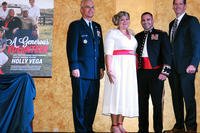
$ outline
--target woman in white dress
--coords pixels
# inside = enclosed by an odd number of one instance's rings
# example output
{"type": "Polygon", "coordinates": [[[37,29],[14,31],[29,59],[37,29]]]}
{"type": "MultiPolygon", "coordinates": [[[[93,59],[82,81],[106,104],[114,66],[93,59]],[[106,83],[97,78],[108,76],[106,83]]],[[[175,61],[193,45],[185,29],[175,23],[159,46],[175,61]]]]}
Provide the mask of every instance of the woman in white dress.
{"type": "Polygon", "coordinates": [[[103,115],[111,115],[112,122],[111,131],[117,133],[126,132],[122,125],[124,117],[138,117],[138,94],[136,68],[136,57],[135,53],[137,46],[137,41],[128,28],[130,23],[130,17],[128,12],[124,11],[120,11],[120,12],[113,16],[112,20],[114,24],[117,28],[112,29],[107,33],[104,44],[104,47],[106,63],[107,74],[105,78],[104,100],[103,103],[103,115]]]}

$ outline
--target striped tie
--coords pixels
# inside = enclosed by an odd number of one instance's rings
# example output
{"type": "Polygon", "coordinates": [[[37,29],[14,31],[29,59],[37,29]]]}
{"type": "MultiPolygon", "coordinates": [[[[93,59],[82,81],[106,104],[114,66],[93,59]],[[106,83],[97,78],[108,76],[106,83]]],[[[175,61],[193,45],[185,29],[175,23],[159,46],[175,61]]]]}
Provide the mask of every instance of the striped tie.
{"type": "Polygon", "coordinates": [[[172,27],[171,34],[171,42],[175,41],[174,40],[174,39],[178,25],[178,19],[175,19],[175,20],[172,27]]]}

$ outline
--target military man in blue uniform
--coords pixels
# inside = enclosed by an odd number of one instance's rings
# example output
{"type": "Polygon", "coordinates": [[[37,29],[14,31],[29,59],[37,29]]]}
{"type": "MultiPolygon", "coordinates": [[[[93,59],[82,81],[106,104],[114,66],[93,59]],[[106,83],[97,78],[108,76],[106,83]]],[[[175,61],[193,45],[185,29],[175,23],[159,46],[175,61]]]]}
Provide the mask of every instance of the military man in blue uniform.
{"type": "Polygon", "coordinates": [[[95,22],[91,20],[94,15],[94,4],[93,0],[82,0],[80,10],[83,17],[79,20],[73,21],[69,26],[67,37],[67,53],[68,61],[70,72],[72,87],[73,92],[72,97],[73,110],[74,126],[76,132],[93,132],[92,127],[96,112],[98,101],[100,84],[100,80],[104,75],[104,58],[103,43],[101,26],[95,22]]]}

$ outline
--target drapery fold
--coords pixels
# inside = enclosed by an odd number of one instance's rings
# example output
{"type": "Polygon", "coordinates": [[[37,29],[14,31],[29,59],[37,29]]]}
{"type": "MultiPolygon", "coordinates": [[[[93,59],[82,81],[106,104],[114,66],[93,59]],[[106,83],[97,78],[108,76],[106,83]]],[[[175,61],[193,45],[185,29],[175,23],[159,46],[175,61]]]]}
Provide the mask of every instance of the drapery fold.
{"type": "Polygon", "coordinates": [[[34,82],[32,78],[29,74],[25,73],[22,73],[18,74],[8,74],[0,75],[0,133],[31,133],[32,131],[31,123],[34,116],[34,108],[33,101],[36,95],[36,92],[34,82]]]}

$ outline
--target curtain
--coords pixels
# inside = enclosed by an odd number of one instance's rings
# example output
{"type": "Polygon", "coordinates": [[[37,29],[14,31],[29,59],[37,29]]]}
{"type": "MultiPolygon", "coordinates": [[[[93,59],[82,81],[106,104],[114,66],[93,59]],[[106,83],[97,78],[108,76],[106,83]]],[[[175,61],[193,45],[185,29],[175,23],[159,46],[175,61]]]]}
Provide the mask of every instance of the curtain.
{"type": "Polygon", "coordinates": [[[18,74],[8,74],[0,75],[0,133],[30,133],[32,132],[32,128],[31,123],[34,116],[34,108],[33,101],[36,95],[36,92],[34,82],[29,74],[25,73],[22,73],[18,74]]]}

